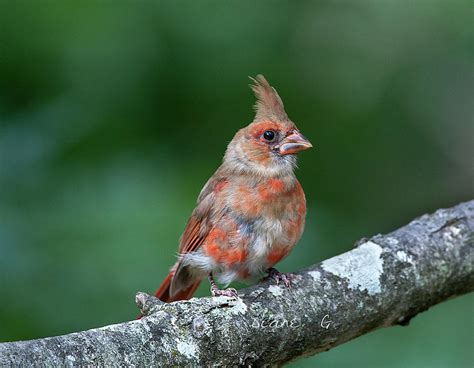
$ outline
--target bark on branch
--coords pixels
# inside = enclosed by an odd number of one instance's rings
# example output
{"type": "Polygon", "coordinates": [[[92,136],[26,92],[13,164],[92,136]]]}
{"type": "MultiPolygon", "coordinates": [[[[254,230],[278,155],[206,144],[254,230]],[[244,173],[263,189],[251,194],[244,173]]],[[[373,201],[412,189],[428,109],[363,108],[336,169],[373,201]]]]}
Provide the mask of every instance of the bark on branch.
{"type": "Polygon", "coordinates": [[[143,293],[137,294],[137,303],[148,317],[137,320],[57,337],[0,344],[0,366],[61,365],[97,365],[102,366],[143,365],[174,366],[217,365],[221,366],[279,364],[304,356],[321,352],[378,328],[408,323],[415,315],[446,299],[472,291],[474,287],[474,200],[421,217],[388,235],[379,235],[363,240],[352,250],[296,273],[291,290],[266,282],[241,290],[239,299],[219,298],[194,298],[188,301],[165,304],[143,293]]]}

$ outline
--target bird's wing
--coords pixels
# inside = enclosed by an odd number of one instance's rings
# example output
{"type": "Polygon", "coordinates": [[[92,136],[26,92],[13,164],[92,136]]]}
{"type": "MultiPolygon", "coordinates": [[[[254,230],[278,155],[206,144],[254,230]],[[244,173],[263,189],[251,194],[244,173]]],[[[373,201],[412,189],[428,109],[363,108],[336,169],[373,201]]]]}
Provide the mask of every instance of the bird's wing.
{"type": "Polygon", "coordinates": [[[218,211],[214,208],[216,201],[216,197],[226,182],[226,178],[217,173],[212,176],[203,188],[198,198],[197,205],[188,221],[180,241],[179,252],[182,254],[197,250],[203,243],[215,223],[212,218],[213,215],[218,215],[218,211]]]}
{"type": "Polygon", "coordinates": [[[191,252],[195,251],[202,245],[218,219],[222,212],[215,208],[219,194],[222,189],[226,184],[227,180],[224,176],[220,175],[218,170],[209,180],[203,188],[198,198],[197,205],[189,219],[181,239],[179,248],[180,258],[171,271],[171,282],[168,284],[166,292],[170,295],[171,300],[175,300],[176,295],[185,290],[199,284],[200,280],[197,283],[189,269],[189,267],[184,265],[182,261],[182,255],[191,252]]]}

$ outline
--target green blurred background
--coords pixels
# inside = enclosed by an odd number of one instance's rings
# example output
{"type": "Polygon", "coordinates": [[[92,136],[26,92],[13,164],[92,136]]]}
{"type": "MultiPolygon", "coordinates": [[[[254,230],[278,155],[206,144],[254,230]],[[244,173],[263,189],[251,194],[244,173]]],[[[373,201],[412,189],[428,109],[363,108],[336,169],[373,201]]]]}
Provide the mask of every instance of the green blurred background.
{"type": "MultiPolygon", "coordinates": [[[[473,84],[473,1],[285,1],[116,2],[4,1],[0,5],[0,341],[34,338],[71,332],[131,319],[136,315],[135,291],[153,292],[174,262],[178,239],[203,184],[218,166],[226,146],[236,131],[252,120],[253,99],[247,76],[263,73],[278,90],[292,119],[317,148],[301,154],[299,176],[308,199],[307,229],[299,245],[280,267],[284,271],[296,270],[348,250],[356,239],[396,229],[418,215],[473,198],[473,84]]],[[[442,304],[415,318],[409,327],[380,330],[315,357],[298,361],[291,366],[454,367],[473,365],[473,296],[466,296],[442,304]]],[[[197,295],[209,295],[206,284],[197,295]]]]}

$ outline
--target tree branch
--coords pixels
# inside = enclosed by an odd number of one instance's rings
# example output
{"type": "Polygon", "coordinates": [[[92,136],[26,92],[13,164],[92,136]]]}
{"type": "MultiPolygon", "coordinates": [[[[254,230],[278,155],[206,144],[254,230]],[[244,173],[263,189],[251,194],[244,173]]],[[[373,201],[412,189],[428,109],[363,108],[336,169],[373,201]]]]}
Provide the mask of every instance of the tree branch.
{"type": "Polygon", "coordinates": [[[221,366],[279,364],[304,356],[321,352],[378,328],[399,324],[406,325],[415,315],[446,299],[472,291],[474,286],[474,200],[417,219],[405,226],[387,235],[377,235],[368,240],[360,241],[355,249],[296,273],[291,290],[268,281],[240,291],[240,299],[218,298],[197,298],[167,305],[143,293],[137,294],[137,303],[148,317],[137,320],[57,337],[0,344],[0,366],[59,365],[147,365],[172,366],[217,364],[221,366]]]}

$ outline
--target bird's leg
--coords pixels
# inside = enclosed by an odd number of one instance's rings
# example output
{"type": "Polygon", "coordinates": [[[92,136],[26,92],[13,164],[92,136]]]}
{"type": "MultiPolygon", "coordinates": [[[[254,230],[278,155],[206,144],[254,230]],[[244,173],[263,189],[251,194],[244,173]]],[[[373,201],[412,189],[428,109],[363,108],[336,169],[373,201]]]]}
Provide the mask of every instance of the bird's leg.
{"type": "Polygon", "coordinates": [[[281,281],[286,287],[291,288],[291,282],[289,276],[285,274],[280,272],[276,269],[272,267],[267,270],[268,276],[268,278],[274,279],[277,285],[279,285],[281,281]]]}
{"type": "Polygon", "coordinates": [[[225,296],[234,298],[238,298],[237,290],[233,288],[221,289],[219,289],[219,288],[214,280],[212,273],[210,273],[208,277],[209,282],[211,286],[210,290],[213,297],[220,296],[225,296]]]}

